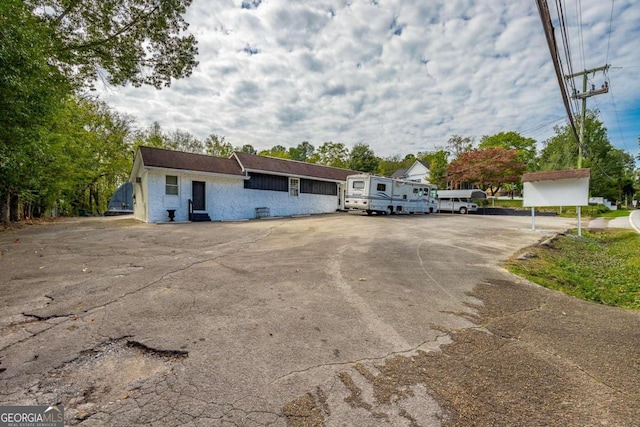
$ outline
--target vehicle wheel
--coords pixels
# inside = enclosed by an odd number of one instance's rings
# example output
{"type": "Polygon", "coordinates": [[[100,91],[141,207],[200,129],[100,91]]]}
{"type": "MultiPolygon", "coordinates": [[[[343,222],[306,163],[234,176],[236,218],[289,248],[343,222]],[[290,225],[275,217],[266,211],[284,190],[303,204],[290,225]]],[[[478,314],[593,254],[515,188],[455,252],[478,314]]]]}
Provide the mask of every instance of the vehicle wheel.
{"type": "Polygon", "coordinates": [[[370,210],[366,210],[366,214],[369,216],[371,216],[373,212],[370,210]]]}
{"type": "Polygon", "coordinates": [[[461,207],[459,211],[461,215],[462,214],[466,214],[467,212],[467,208],[465,207],[461,207]]]}
{"type": "Polygon", "coordinates": [[[431,207],[430,206],[429,211],[430,214],[433,213],[433,208],[431,207]]]}
{"type": "Polygon", "coordinates": [[[391,215],[393,214],[393,206],[392,208],[391,206],[387,208],[386,214],[391,215]]]}

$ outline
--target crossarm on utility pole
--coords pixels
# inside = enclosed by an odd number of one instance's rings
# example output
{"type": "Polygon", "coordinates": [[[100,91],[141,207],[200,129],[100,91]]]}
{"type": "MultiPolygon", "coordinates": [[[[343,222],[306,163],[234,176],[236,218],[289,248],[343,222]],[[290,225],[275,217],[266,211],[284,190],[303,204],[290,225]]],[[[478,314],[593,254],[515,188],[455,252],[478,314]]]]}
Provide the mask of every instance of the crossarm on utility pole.
{"type": "Polygon", "coordinates": [[[593,73],[600,71],[605,71],[610,67],[607,63],[606,65],[565,76],[565,79],[569,80],[579,76],[583,76],[583,85],[581,93],[576,93],[574,88],[574,92],[571,97],[574,99],[580,99],[582,102],[581,117],[578,148],[578,160],[577,167],[582,169],[582,163],[584,142],[584,138],[586,115],[586,101],[589,97],[605,93],[609,90],[608,84],[606,80],[601,89],[596,90],[594,86],[590,91],[587,91],[587,75],[593,73]]]}

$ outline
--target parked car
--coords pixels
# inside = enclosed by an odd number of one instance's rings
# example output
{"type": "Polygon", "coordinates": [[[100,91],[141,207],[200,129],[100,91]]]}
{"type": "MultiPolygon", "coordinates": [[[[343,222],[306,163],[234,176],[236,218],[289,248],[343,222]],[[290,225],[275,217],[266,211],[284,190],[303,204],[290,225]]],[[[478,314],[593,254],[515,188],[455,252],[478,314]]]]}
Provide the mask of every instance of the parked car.
{"type": "Polygon", "coordinates": [[[479,206],[471,199],[486,199],[487,195],[484,191],[476,189],[471,190],[438,190],[439,208],[440,212],[458,212],[462,214],[465,214],[469,212],[476,212],[479,206]]]}
{"type": "Polygon", "coordinates": [[[477,212],[477,204],[470,201],[464,198],[452,197],[447,198],[439,198],[440,202],[439,207],[440,212],[458,212],[462,214],[465,214],[469,212],[477,212]]]}

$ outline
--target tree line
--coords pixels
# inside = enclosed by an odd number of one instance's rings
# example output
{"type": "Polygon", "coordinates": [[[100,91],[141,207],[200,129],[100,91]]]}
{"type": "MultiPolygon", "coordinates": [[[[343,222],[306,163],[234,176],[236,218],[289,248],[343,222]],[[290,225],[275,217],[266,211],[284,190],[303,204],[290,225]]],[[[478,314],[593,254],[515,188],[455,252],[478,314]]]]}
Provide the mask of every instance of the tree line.
{"type": "MultiPolygon", "coordinates": [[[[4,221],[47,215],[75,215],[80,210],[96,214],[104,212],[110,197],[120,185],[128,179],[137,146],[148,146],[225,157],[231,156],[236,151],[319,164],[388,176],[400,169],[406,169],[419,160],[430,168],[430,181],[441,189],[471,186],[496,194],[501,191],[518,192],[521,188],[520,177],[526,172],[576,168],[578,149],[568,125],[557,126],[553,137],[543,142],[540,151],[536,140],[525,137],[514,131],[509,131],[482,137],[476,142],[473,137],[453,135],[439,148],[380,158],[367,143],[357,143],[350,147],[340,142],[328,141],[316,146],[306,140],[290,148],[280,144],[259,151],[251,145],[234,145],[223,136],[212,133],[203,140],[182,129],[166,131],[158,121],[142,129],[138,128],[134,117],[118,113],[103,102],[88,98],[68,97],[49,119],[47,125],[39,127],[37,136],[31,144],[18,146],[19,150],[2,152],[3,186],[11,185],[16,191],[5,198],[4,221]]],[[[584,167],[591,167],[591,194],[619,201],[632,198],[640,184],[633,157],[624,151],[613,147],[595,111],[587,115],[584,167]]]]}
{"type": "Polygon", "coordinates": [[[175,79],[189,76],[196,65],[197,44],[195,38],[186,32],[188,25],[182,17],[192,0],[3,0],[0,4],[0,223],[22,217],[43,215],[47,210],[67,214],[86,204],[94,209],[102,209],[104,197],[127,174],[126,169],[130,167],[130,142],[127,138],[133,121],[112,111],[104,104],[91,100],[89,95],[97,84],[166,87],[175,79]]]}

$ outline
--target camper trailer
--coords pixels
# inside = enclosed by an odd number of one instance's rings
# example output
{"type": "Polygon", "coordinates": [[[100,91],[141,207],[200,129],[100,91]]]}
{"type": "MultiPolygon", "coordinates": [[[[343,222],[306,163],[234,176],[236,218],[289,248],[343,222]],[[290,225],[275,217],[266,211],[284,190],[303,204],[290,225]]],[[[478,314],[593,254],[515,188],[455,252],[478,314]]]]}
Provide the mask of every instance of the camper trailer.
{"type": "Polygon", "coordinates": [[[364,211],[370,215],[374,212],[378,214],[415,213],[432,213],[438,211],[438,202],[436,196],[436,189],[434,185],[411,181],[395,179],[367,174],[347,176],[346,186],[345,207],[347,209],[364,211]]]}
{"type": "Polygon", "coordinates": [[[469,190],[438,190],[439,210],[443,212],[458,212],[462,214],[465,214],[469,212],[476,212],[478,207],[474,200],[487,199],[487,195],[484,191],[477,189],[473,189],[469,190]]]}
{"type": "Polygon", "coordinates": [[[126,182],[119,187],[109,201],[107,211],[103,213],[105,216],[109,216],[131,214],[133,213],[133,184],[130,182],[126,182]]]}

